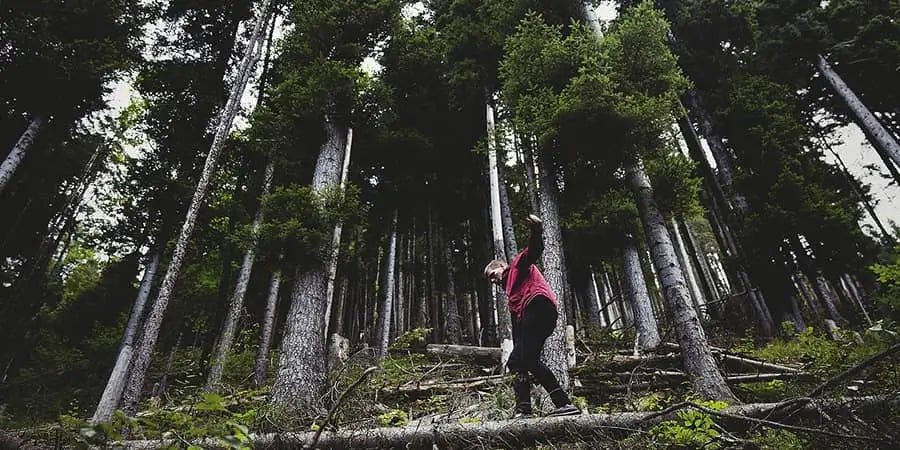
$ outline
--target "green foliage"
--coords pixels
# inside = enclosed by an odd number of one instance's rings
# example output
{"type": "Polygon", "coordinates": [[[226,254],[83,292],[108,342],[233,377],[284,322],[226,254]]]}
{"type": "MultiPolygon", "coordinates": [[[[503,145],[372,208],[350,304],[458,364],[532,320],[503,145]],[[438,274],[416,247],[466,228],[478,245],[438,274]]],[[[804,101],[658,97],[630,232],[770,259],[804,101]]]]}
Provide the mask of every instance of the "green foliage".
{"type": "Polygon", "coordinates": [[[794,449],[805,448],[805,442],[797,435],[787,430],[775,429],[771,429],[767,428],[755,434],[752,438],[752,442],[756,444],[761,450],[771,450],[794,449]]]}
{"type": "Polygon", "coordinates": [[[425,348],[426,340],[433,330],[432,328],[416,328],[407,331],[395,338],[394,342],[392,343],[391,347],[397,349],[408,349],[425,348]]]}
{"type": "Polygon", "coordinates": [[[739,396],[747,401],[772,402],[781,400],[786,397],[787,389],[787,384],[782,380],[775,379],[768,382],[763,382],[747,383],[741,384],[737,387],[740,392],[739,396]]]}
{"type": "Polygon", "coordinates": [[[400,427],[407,425],[409,423],[409,419],[408,415],[404,410],[395,409],[390,411],[379,416],[378,419],[379,423],[383,426],[400,427]]]}
{"type": "Polygon", "coordinates": [[[475,424],[480,423],[483,421],[479,418],[475,417],[463,417],[458,420],[460,424],[475,424]]]}
{"type": "MultiPolygon", "coordinates": [[[[667,420],[653,427],[648,433],[656,440],[656,444],[664,447],[673,446],[695,448],[721,448],[721,444],[713,440],[721,434],[715,428],[715,424],[710,414],[696,409],[682,409],[677,412],[678,420],[667,420]]],[[[726,407],[727,403],[719,401],[699,402],[694,402],[714,410],[720,410],[726,407]]]]}

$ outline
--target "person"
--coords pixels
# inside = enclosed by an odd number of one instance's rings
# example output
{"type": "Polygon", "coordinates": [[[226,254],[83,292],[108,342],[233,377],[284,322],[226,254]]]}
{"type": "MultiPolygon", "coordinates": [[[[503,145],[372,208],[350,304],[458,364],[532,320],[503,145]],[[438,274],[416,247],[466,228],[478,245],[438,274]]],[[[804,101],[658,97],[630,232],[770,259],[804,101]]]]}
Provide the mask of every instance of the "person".
{"type": "Polygon", "coordinates": [[[540,271],[535,265],[544,249],[542,219],[531,213],[527,219],[530,229],[529,243],[513,259],[511,265],[501,260],[493,260],[484,268],[484,275],[492,282],[504,287],[512,320],[513,349],[506,364],[510,371],[515,374],[514,389],[516,399],[515,418],[526,418],[533,415],[530,392],[532,381],[530,376],[548,392],[556,408],[548,414],[552,416],[581,414],[580,410],[572,405],[569,397],[551,371],[539,358],[544,344],[555,328],[558,315],[558,300],[540,271]]]}

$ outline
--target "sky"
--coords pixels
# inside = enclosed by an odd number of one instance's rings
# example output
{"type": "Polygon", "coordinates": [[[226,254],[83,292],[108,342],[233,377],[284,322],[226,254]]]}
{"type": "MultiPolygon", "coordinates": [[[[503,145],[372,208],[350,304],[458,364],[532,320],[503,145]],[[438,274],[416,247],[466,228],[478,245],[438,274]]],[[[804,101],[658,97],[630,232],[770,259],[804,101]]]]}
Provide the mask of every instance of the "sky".
{"type": "MultiPolygon", "coordinates": [[[[846,165],[851,174],[870,186],[870,192],[875,202],[875,210],[884,225],[890,230],[892,222],[900,226],[900,188],[896,183],[892,184],[883,162],[866,140],[860,129],[853,123],[836,131],[836,137],[841,143],[833,147],[846,165]]],[[[128,104],[134,92],[130,85],[131,80],[124,80],[113,85],[113,90],[108,96],[110,107],[109,114],[114,114],[128,104]]],[[[602,1],[594,12],[600,21],[608,21],[616,17],[615,4],[610,1],[602,1]]],[[[250,111],[255,103],[256,95],[255,83],[260,69],[246,90],[241,102],[245,111],[250,111]]],[[[869,234],[873,233],[874,223],[866,212],[862,224],[869,234]]],[[[246,115],[236,119],[235,128],[244,128],[248,126],[246,115]]],[[[377,65],[371,57],[364,65],[368,70],[377,70],[377,65]]],[[[829,154],[825,154],[825,161],[834,164],[836,160],[829,154]]],[[[278,25],[276,34],[280,35],[284,33],[284,28],[278,25]]]]}

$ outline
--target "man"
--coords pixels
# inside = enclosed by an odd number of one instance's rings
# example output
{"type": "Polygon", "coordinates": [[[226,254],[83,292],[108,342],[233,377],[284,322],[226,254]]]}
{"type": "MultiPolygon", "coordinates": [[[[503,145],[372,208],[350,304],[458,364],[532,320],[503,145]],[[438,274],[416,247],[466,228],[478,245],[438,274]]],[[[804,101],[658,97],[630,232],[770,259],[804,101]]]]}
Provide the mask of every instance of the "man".
{"type": "Polygon", "coordinates": [[[491,261],[484,269],[484,274],[491,282],[499,284],[505,288],[513,325],[512,329],[514,347],[506,366],[515,374],[514,388],[516,399],[515,418],[526,418],[532,415],[530,390],[532,382],[529,374],[548,392],[556,408],[548,414],[554,416],[580,414],[580,410],[571,404],[570,399],[548,367],[539,359],[546,339],[553,333],[558,315],[556,297],[541,273],[535,265],[543,250],[542,219],[532,214],[527,217],[531,231],[529,244],[516,255],[510,265],[500,260],[491,261]]]}

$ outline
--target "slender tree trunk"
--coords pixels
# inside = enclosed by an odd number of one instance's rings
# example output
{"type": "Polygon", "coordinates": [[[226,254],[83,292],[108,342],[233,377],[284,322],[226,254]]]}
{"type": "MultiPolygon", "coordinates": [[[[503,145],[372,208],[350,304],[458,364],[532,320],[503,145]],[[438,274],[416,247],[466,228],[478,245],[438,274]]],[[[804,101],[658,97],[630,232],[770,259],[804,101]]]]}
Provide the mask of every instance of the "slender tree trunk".
{"type": "Polygon", "coordinates": [[[673,244],[675,245],[679,263],[683,270],[689,289],[694,307],[701,321],[705,320],[707,315],[706,306],[707,301],[704,297],[697,282],[685,242],[680,232],[678,221],[673,217],[670,221],[671,233],[674,237],[673,244]]]}
{"type": "Polygon", "coordinates": [[[262,332],[260,344],[255,362],[253,381],[253,385],[258,388],[265,384],[267,376],[270,346],[275,324],[279,291],[281,283],[281,274],[280,270],[274,270],[270,279],[265,311],[262,326],[262,332]]]}
{"type": "Polygon", "coordinates": [[[28,126],[11,150],[5,159],[0,165],[0,193],[2,193],[32,145],[35,138],[44,126],[45,122],[44,117],[39,114],[35,114],[28,126]]]}
{"type": "Polygon", "coordinates": [[[536,187],[538,186],[537,177],[535,171],[535,162],[533,144],[528,137],[524,137],[529,142],[522,142],[523,160],[523,165],[525,169],[526,187],[528,194],[530,207],[534,211],[540,211],[539,198],[536,187]]]}
{"type": "Polygon", "coordinates": [[[461,319],[459,314],[452,253],[452,241],[449,235],[445,238],[444,259],[447,271],[447,296],[445,304],[447,331],[446,341],[451,344],[460,344],[462,341],[461,330],[461,319]]]}
{"type": "MultiPolygon", "coordinates": [[[[278,373],[271,392],[270,403],[279,407],[295,410],[319,411],[324,409],[323,396],[326,386],[326,329],[322,326],[325,319],[327,280],[327,258],[331,251],[329,243],[325,243],[319,250],[322,260],[300,265],[295,270],[295,282],[291,294],[291,301],[281,348],[278,373]]],[[[325,123],[326,139],[319,152],[312,181],[312,189],[318,193],[339,185],[347,133],[346,128],[327,118],[325,123]]]]}
{"type": "MultiPolygon", "coordinates": [[[[718,301],[719,297],[713,285],[705,260],[702,255],[702,251],[699,247],[687,222],[680,220],[678,225],[682,233],[688,254],[693,265],[697,270],[698,278],[702,294],[710,303],[718,301]]],[[[709,308],[707,307],[707,313],[709,313],[709,308]]]]}
{"type": "MultiPolygon", "coordinates": [[[[488,168],[490,191],[490,209],[491,227],[493,242],[493,259],[509,261],[506,247],[504,243],[504,229],[501,208],[501,199],[498,170],[497,145],[496,146],[494,109],[490,101],[491,95],[486,91],[487,100],[485,104],[486,114],[486,126],[488,161],[488,168]]],[[[496,285],[492,285],[498,313],[498,326],[497,335],[500,340],[511,340],[512,333],[511,328],[511,318],[505,313],[507,301],[505,291],[496,285]]]]}
{"type": "Polygon", "coordinates": [[[121,399],[133,354],[135,337],[154,281],[161,256],[161,243],[160,243],[145,268],[141,283],[127,324],[125,329],[117,358],[113,369],[91,421],[94,424],[110,420],[121,399]]]}
{"type": "Polygon", "coordinates": [[[541,256],[542,271],[551,289],[558,296],[558,314],[556,326],[552,334],[547,340],[541,357],[544,362],[551,370],[559,381],[563,389],[568,389],[569,381],[565,345],[566,308],[568,304],[564,296],[567,283],[566,276],[564,271],[563,244],[560,226],[557,198],[558,194],[558,189],[551,163],[538,156],[540,163],[540,176],[538,188],[541,217],[543,221],[543,225],[545,248],[541,256]]]}
{"type": "Polygon", "coordinates": [[[394,296],[395,265],[397,234],[398,210],[395,208],[384,261],[385,267],[384,273],[385,277],[381,287],[381,304],[378,318],[376,356],[383,359],[387,354],[394,296]]]}
{"type": "Polygon", "coordinates": [[[657,207],[649,180],[639,161],[628,168],[628,179],[635,196],[653,257],[653,264],[657,268],[663,287],[664,296],[671,315],[682,352],[682,357],[685,370],[692,378],[692,385],[700,397],[709,400],[714,399],[732,402],[738,401],[722,376],[717,367],[704,332],[696,313],[690,305],[683,275],[677,264],[673,246],[667,232],[664,220],[657,207]]]}
{"type": "Polygon", "coordinates": [[[180,347],[183,335],[183,332],[179,332],[176,342],[170,350],[164,372],[161,378],[154,387],[151,393],[152,398],[157,399],[157,403],[165,394],[174,362],[176,352],[180,347]]]}
{"type": "Polygon", "coordinates": [[[586,314],[586,325],[595,330],[600,330],[602,326],[599,301],[593,281],[593,270],[589,266],[588,270],[583,271],[579,271],[578,275],[576,279],[577,285],[577,289],[583,302],[586,314]]]}
{"type": "Polygon", "coordinates": [[[863,299],[853,282],[853,281],[849,274],[845,274],[841,277],[840,282],[845,286],[853,300],[856,302],[864,316],[869,326],[873,326],[873,322],[865,306],[864,307],[863,299]]]}
{"type": "Polygon", "coordinates": [[[854,120],[875,147],[882,149],[899,168],[900,166],[900,145],[895,137],[891,135],[865,105],[846,84],[822,55],[817,55],[815,65],[819,72],[827,82],[832,91],[848,108],[854,120]]]}
{"type": "Polygon", "coordinates": [[[638,342],[641,349],[647,351],[655,349],[660,343],[657,321],[654,315],[643,272],[641,268],[639,255],[635,241],[631,235],[627,235],[624,241],[623,251],[623,261],[624,279],[628,297],[633,312],[635,327],[638,334],[638,342]]]}
{"type": "Polygon", "coordinates": [[[509,197],[506,185],[504,164],[497,164],[498,172],[498,176],[500,199],[501,215],[503,227],[503,241],[505,245],[506,257],[506,261],[512,261],[518,250],[515,234],[509,197]]]}
{"type": "MultiPolygon", "coordinates": [[[[328,259],[328,277],[326,291],[326,308],[325,321],[324,325],[327,331],[330,320],[334,290],[334,286],[337,269],[343,223],[340,222],[335,225],[332,236],[331,249],[328,259]]],[[[346,139],[346,146],[344,150],[344,155],[340,183],[340,192],[343,193],[347,180],[350,162],[353,132],[352,128],[348,128],[346,139]]]]}
{"type": "Polygon", "coordinates": [[[714,132],[710,116],[702,104],[699,94],[692,90],[685,97],[693,113],[697,117],[700,127],[706,138],[717,165],[717,171],[713,170],[703,152],[699,138],[687,116],[679,118],[678,123],[693,159],[699,163],[707,186],[711,192],[710,200],[714,215],[720,219],[717,223],[721,232],[721,239],[727,244],[726,248],[736,263],[736,276],[742,288],[747,292],[747,296],[756,314],[760,332],[766,338],[773,336],[774,330],[774,323],[761,291],[753,283],[747,269],[746,257],[738,239],[732,233],[740,230],[739,217],[748,213],[749,207],[743,195],[735,190],[733,184],[733,170],[730,156],[721,138],[714,132]]]}
{"type": "Polygon", "coordinates": [[[264,218],[262,201],[269,192],[271,188],[274,171],[274,161],[270,161],[265,168],[263,187],[260,196],[260,202],[257,213],[251,226],[251,247],[245,252],[235,289],[230,299],[229,309],[217,345],[206,383],[205,389],[207,393],[218,392],[225,363],[231,350],[239,317],[244,305],[244,300],[255,259],[255,247],[259,231],[264,218]]]}
{"type": "MultiPolygon", "coordinates": [[[[857,200],[863,205],[878,228],[880,232],[880,239],[885,246],[891,248],[896,244],[892,236],[883,225],[879,217],[876,213],[872,204],[869,198],[858,190],[854,178],[850,173],[842,159],[832,147],[824,138],[820,138],[822,143],[829,151],[836,160],[847,183],[857,200]]],[[[897,182],[900,183],[900,177],[898,177],[897,182]]]]}
{"type": "Polygon", "coordinates": [[[444,339],[439,306],[438,292],[436,284],[436,279],[435,258],[437,254],[437,238],[434,227],[433,220],[433,212],[430,207],[427,212],[427,253],[428,287],[428,297],[429,317],[433,330],[433,338],[440,342],[444,339]]]}
{"type": "Polygon", "coordinates": [[[270,13],[272,0],[265,0],[261,10],[261,15],[254,28],[249,47],[241,65],[237,81],[232,87],[227,103],[219,119],[213,142],[207,156],[202,174],[196,188],[184,222],[183,223],[157,297],[147,320],[128,385],[130,404],[125,405],[126,411],[133,415],[136,410],[147,369],[158,335],[166,308],[178,277],[197,216],[216,168],[227,134],[231,127],[240,105],[240,101],[252,71],[259,59],[263,32],[270,13]]]}

